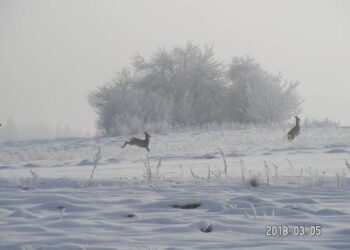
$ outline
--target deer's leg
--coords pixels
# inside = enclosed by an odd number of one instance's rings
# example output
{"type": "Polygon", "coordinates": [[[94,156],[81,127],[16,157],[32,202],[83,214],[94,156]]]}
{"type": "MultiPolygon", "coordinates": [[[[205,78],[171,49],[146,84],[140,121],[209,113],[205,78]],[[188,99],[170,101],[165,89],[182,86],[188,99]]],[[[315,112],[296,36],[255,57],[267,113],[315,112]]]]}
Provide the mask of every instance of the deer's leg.
{"type": "Polygon", "coordinates": [[[123,148],[128,144],[130,143],[128,142],[127,140],[121,148],[123,148]]]}

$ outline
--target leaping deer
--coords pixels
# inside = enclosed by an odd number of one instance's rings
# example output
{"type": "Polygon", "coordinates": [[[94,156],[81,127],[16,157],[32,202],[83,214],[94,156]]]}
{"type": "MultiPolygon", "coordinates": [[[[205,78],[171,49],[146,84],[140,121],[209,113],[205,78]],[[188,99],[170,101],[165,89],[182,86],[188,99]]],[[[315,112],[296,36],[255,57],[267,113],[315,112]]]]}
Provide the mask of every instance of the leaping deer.
{"type": "Polygon", "coordinates": [[[134,137],[130,139],[131,140],[125,142],[123,146],[120,148],[124,148],[127,144],[131,145],[135,145],[139,147],[145,148],[149,153],[150,149],[148,148],[150,140],[149,139],[151,136],[146,132],[144,132],[145,136],[145,138],[144,140],[137,138],[134,137]]]}
{"type": "Polygon", "coordinates": [[[296,121],[296,125],[288,132],[287,137],[288,135],[288,140],[291,141],[297,136],[300,134],[300,124],[299,126],[300,120],[298,116],[295,116],[296,121]]]}

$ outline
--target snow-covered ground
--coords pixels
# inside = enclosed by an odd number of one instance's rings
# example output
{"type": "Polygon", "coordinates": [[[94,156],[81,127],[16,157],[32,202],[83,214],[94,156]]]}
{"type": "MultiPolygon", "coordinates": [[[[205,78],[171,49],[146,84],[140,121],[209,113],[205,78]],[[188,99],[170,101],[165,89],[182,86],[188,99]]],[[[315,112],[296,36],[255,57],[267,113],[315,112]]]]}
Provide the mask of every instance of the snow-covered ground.
{"type": "Polygon", "coordinates": [[[350,249],[350,183],[347,177],[350,173],[345,161],[350,162],[350,128],[304,129],[301,135],[293,142],[286,141],[284,130],[259,129],[239,130],[193,131],[152,135],[149,155],[144,149],[133,147],[120,148],[126,137],[98,139],[82,138],[7,142],[0,142],[0,249],[272,249],[350,249]],[[99,146],[102,156],[90,180],[93,167],[93,160],[99,146]],[[283,229],[289,229],[289,235],[285,235],[283,229]],[[145,165],[149,167],[148,176],[145,165]]]}

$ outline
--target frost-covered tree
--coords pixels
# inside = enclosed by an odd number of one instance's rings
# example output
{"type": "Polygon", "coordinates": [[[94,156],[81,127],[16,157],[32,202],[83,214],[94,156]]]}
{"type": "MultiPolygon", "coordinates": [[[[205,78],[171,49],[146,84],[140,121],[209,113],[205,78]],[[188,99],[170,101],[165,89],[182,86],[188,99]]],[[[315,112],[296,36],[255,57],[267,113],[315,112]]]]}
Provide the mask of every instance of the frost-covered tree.
{"type": "Polygon", "coordinates": [[[296,82],[291,83],[284,81],[281,74],[277,75],[272,74],[264,70],[252,57],[247,56],[245,57],[235,57],[232,62],[229,69],[229,77],[232,82],[230,89],[230,98],[229,105],[231,109],[230,115],[232,119],[240,122],[263,123],[271,123],[283,121],[300,112],[301,100],[297,92],[298,83],[296,82]]]}
{"type": "Polygon", "coordinates": [[[130,70],[123,70],[109,83],[92,92],[89,96],[89,102],[97,112],[97,126],[101,133],[108,136],[139,132],[144,129],[160,129],[165,126],[190,125],[200,125],[206,123],[216,122],[269,123],[282,121],[297,113],[301,102],[296,90],[297,83],[283,82],[282,75],[273,75],[262,69],[260,65],[251,57],[234,58],[227,71],[222,63],[215,58],[213,48],[207,46],[203,48],[188,42],[185,46],[178,46],[170,50],[158,49],[149,59],[138,55],[134,59],[130,70]]]}
{"type": "Polygon", "coordinates": [[[135,71],[138,78],[137,86],[147,92],[154,92],[166,99],[175,106],[172,116],[174,123],[195,124],[217,120],[221,109],[220,104],[224,83],[224,68],[221,62],[214,57],[213,47],[205,46],[203,50],[197,45],[190,43],[183,47],[176,47],[170,51],[159,49],[148,61],[139,55],[135,58],[134,63],[135,71]]]}
{"type": "Polygon", "coordinates": [[[170,107],[166,100],[155,93],[151,92],[147,93],[142,90],[133,88],[134,80],[129,71],[122,71],[113,81],[111,84],[99,88],[89,95],[89,102],[94,108],[97,114],[97,126],[101,133],[106,136],[110,136],[123,134],[136,133],[142,131],[146,125],[150,125],[153,124],[159,126],[166,125],[169,119],[170,107]]]}

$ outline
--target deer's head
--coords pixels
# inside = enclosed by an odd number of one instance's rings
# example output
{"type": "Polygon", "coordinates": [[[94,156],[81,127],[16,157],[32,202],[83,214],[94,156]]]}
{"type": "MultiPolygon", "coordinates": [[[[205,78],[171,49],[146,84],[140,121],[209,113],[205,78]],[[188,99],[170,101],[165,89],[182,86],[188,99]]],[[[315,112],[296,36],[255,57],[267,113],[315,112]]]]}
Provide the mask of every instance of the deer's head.
{"type": "Polygon", "coordinates": [[[150,138],[152,136],[145,131],[144,133],[146,138],[150,138]]]}

